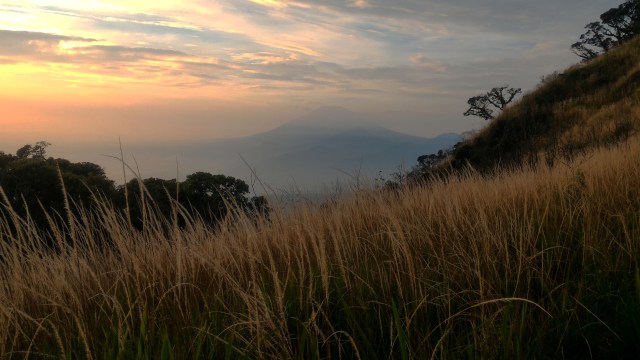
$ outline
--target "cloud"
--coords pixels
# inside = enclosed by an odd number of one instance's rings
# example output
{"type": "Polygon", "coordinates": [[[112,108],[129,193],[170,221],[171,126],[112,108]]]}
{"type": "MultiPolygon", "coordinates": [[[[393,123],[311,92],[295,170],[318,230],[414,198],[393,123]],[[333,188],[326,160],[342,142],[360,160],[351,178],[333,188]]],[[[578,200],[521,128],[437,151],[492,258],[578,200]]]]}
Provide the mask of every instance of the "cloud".
{"type": "Polygon", "coordinates": [[[58,6],[42,6],[37,9],[43,12],[67,17],[98,21],[128,24],[126,23],[154,26],[166,29],[179,29],[194,30],[198,28],[182,22],[172,17],[142,13],[132,13],[128,14],[114,11],[110,11],[97,13],[86,10],[81,10],[66,8],[58,6]]]}
{"type": "Polygon", "coordinates": [[[282,1],[272,0],[249,0],[252,2],[261,5],[269,7],[278,8],[282,8],[287,6],[286,2],[282,1]]]}
{"type": "Polygon", "coordinates": [[[149,93],[176,96],[232,94],[258,101],[265,99],[296,103],[328,104],[333,101],[372,106],[387,104],[392,107],[413,106],[440,105],[435,99],[455,95],[464,100],[478,91],[505,82],[519,87],[533,86],[541,75],[575,61],[567,48],[586,23],[610,6],[603,0],[541,0],[537,1],[489,0],[479,2],[475,0],[195,0],[155,3],[113,0],[108,7],[92,7],[95,2],[86,2],[81,8],[67,5],[41,6],[27,1],[0,7],[0,13],[10,13],[7,17],[29,15],[31,20],[14,23],[13,30],[24,26],[27,31],[0,31],[0,64],[25,63],[42,65],[45,73],[78,86],[126,88],[128,84],[149,86],[149,93]],[[53,28],[64,35],[48,33],[53,28]],[[419,101],[422,96],[433,101],[419,101]]]}
{"type": "Polygon", "coordinates": [[[413,64],[422,68],[429,69],[436,72],[443,72],[447,70],[447,65],[442,62],[431,59],[421,53],[411,55],[410,60],[413,64]]]}
{"type": "Polygon", "coordinates": [[[37,32],[21,31],[0,30],[0,56],[6,60],[11,60],[11,57],[18,56],[28,56],[38,54],[55,52],[59,48],[61,44],[66,42],[89,43],[95,42],[98,40],[87,38],[61,35],[37,32]]]}
{"type": "Polygon", "coordinates": [[[370,6],[370,4],[366,1],[368,0],[355,0],[352,5],[358,8],[365,8],[370,6]]]}
{"type": "Polygon", "coordinates": [[[48,62],[78,64],[84,63],[98,65],[113,62],[136,62],[146,59],[155,59],[185,57],[185,53],[179,51],[144,47],[132,47],[116,45],[98,45],[99,40],[75,36],[70,36],[36,32],[0,30],[0,58],[14,63],[23,62],[48,62]]]}
{"type": "Polygon", "coordinates": [[[143,47],[132,47],[113,45],[95,45],[91,46],[84,46],[73,49],[76,55],[80,54],[81,55],[95,60],[106,61],[137,61],[142,59],[171,57],[169,58],[188,56],[184,52],[172,50],[143,47]]]}
{"type": "Polygon", "coordinates": [[[71,41],[94,42],[98,40],[94,39],[72,36],[68,36],[46,33],[38,32],[22,31],[0,30],[0,39],[3,45],[13,42],[38,41],[43,41],[54,42],[58,43],[62,41],[71,41]]]}

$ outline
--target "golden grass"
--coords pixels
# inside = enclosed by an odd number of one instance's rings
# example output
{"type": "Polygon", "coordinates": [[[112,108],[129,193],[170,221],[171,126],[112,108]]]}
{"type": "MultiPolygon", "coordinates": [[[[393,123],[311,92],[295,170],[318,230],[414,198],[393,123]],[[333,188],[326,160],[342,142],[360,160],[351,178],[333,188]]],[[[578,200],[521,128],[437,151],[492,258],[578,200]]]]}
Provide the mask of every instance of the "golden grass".
{"type": "Polygon", "coordinates": [[[361,191],[324,207],[300,207],[287,214],[276,211],[267,219],[251,219],[240,215],[228,219],[216,230],[193,220],[180,229],[150,213],[143,231],[131,229],[125,215],[106,204],[68,219],[68,214],[53,215],[55,239],[62,249],[54,252],[45,245],[53,242],[8,209],[0,223],[0,353],[6,358],[39,357],[106,358],[199,358],[427,358],[560,356],[571,349],[573,357],[607,353],[613,346],[626,353],[630,333],[621,331],[640,322],[620,323],[620,302],[639,302],[636,285],[606,287],[610,284],[636,280],[640,241],[640,141],[636,138],[622,145],[596,151],[569,164],[500,172],[489,177],[469,172],[421,187],[391,192],[361,191]],[[77,246],[68,245],[67,237],[77,240],[77,246]]]}
{"type": "Polygon", "coordinates": [[[589,62],[573,66],[559,74],[552,76],[503,112],[475,136],[467,140],[452,154],[451,165],[455,168],[461,168],[469,163],[478,170],[485,171],[502,166],[514,166],[535,159],[542,152],[547,161],[565,161],[574,156],[586,153],[599,146],[609,146],[636,134],[640,131],[640,37],[613,49],[589,62]]]}

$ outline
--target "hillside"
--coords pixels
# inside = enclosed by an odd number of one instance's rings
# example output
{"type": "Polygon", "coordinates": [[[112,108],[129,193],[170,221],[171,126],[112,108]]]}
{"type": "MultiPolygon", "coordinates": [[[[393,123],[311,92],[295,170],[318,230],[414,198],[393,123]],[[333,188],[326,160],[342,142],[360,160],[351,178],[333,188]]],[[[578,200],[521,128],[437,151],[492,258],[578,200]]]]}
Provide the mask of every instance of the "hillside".
{"type": "Polygon", "coordinates": [[[575,65],[561,73],[551,75],[542,82],[537,89],[527,94],[515,105],[509,108],[475,136],[467,141],[454,152],[451,161],[453,168],[461,168],[469,164],[477,170],[488,170],[498,166],[518,166],[527,161],[547,160],[550,164],[558,160],[567,160],[578,154],[583,154],[598,146],[614,144],[636,133],[640,128],[640,38],[637,38],[587,63],[575,65]]]}
{"type": "Polygon", "coordinates": [[[273,211],[268,217],[236,212],[211,227],[174,202],[172,219],[159,217],[151,199],[142,198],[141,230],[131,226],[126,213],[104,200],[89,209],[67,202],[64,213],[49,214],[50,232],[41,231],[29,216],[21,217],[0,192],[0,356],[6,358],[133,359],[447,359],[640,358],[640,186],[639,39],[589,63],[575,66],[529,94],[456,151],[450,165],[464,169],[421,186],[363,190],[319,206],[294,205],[289,211],[273,211]]]}

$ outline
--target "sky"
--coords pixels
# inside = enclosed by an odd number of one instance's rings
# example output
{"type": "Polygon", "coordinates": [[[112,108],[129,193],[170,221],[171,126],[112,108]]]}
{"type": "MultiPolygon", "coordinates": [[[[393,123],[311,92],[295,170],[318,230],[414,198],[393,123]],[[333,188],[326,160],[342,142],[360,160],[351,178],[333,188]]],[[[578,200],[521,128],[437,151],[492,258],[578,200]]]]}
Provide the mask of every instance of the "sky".
{"type": "Polygon", "coordinates": [[[353,111],[373,113],[401,111],[412,116],[391,117],[384,125],[394,130],[421,136],[433,136],[447,132],[461,132],[480,127],[483,122],[463,117],[467,98],[504,84],[531,90],[543,76],[580,60],[569,49],[590,22],[621,1],[587,0],[232,0],[82,1],[0,0],[0,150],[13,153],[20,145],[45,140],[53,144],[50,149],[77,161],[90,154],[83,150],[86,144],[104,143],[117,148],[119,139],[126,144],[181,142],[244,136],[266,131],[322,106],[341,106],[353,111]]]}

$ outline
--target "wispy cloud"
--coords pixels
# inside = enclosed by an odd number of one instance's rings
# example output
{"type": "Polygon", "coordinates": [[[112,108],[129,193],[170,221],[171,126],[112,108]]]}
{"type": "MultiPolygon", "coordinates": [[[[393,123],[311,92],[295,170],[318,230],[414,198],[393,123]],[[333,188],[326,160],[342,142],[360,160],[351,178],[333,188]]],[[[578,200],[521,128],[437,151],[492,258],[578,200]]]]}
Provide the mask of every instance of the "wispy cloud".
{"type": "Polygon", "coordinates": [[[22,56],[27,57],[37,57],[40,55],[47,55],[47,60],[52,60],[51,55],[57,54],[66,44],[81,43],[92,43],[98,41],[94,39],[72,36],[59,35],[46,33],[25,31],[16,31],[0,30],[0,58],[6,61],[12,60],[16,62],[20,61],[22,56]]]}
{"type": "MultiPolygon", "coordinates": [[[[473,0],[167,0],[158,1],[124,0],[80,1],[6,0],[0,7],[0,80],[13,81],[16,89],[36,88],[56,95],[66,83],[68,93],[75,91],[93,99],[119,99],[161,102],[170,99],[193,97],[284,104],[301,107],[332,104],[345,105],[358,109],[410,108],[432,114],[438,122],[459,118],[466,98],[497,83],[510,83],[515,86],[533,86],[541,75],[577,61],[567,48],[583,29],[583,25],[611,6],[608,0],[542,0],[536,1],[488,0],[480,2],[473,0]],[[448,104],[458,97],[458,106],[448,104]]],[[[19,91],[4,90],[12,96],[18,96],[19,91]]],[[[24,89],[23,97],[33,96],[24,89]]]]}

